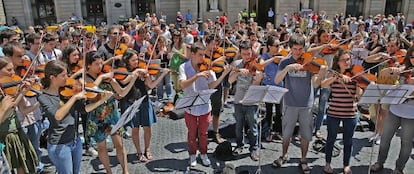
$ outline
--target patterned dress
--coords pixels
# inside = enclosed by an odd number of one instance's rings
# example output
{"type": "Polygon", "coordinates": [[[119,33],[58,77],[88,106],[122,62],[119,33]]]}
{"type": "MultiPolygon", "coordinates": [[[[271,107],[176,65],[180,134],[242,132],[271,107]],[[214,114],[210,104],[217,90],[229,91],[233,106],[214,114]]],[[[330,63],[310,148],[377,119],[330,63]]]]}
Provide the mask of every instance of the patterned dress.
{"type": "MultiPolygon", "coordinates": [[[[112,97],[109,99],[103,104],[99,106],[94,110],[88,113],[87,134],[88,138],[89,136],[94,138],[96,142],[100,142],[104,141],[106,137],[110,134],[112,127],[117,123],[120,118],[120,114],[116,106],[116,98],[112,97]]],[[[114,91],[110,83],[102,82],[98,87],[104,90],[110,91],[114,91]]],[[[118,133],[122,133],[123,129],[119,129],[118,133]]]]}

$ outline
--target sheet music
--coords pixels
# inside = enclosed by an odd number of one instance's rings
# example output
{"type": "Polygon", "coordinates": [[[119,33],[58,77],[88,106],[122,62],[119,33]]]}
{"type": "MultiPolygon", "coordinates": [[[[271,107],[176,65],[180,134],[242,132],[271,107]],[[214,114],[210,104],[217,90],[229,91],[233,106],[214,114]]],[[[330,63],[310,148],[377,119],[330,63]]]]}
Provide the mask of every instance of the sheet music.
{"type": "Polygon", "coordinates": [[[175,108],[176,110],[184,108],[206,104],[210,102],[210,97],[213,93],[217,91],[217,89],[206,89],[208,90],[203,90],[197,91],[199,92],[194,95],[190,96],[186,96],[183,98],[177,100],[175,106],[175,108]]]}
{"type": "Polygon", "coordinates": [[[251,86],[250,86],[244,97],[240,102],[241,103],[245,105],[253,105],[257,104],[261,102],[274,103],[280,103],[281,100],[285,93],[288,92],[288,89],[275,86],[261,86],[253,85],[251,86]]]}
{"type": "Polygon", "coordinates": [[[144,96],[139,99],[134,101],[134,103],[126,109],[124,113],[122,114],[120,119],[118,121],[112,128],[110,134],[111,135],[115,134],[118,130],[130,121],[131,121],[137,112],[138,112],[141,105],[143,101],[147,96],[144,96]]]}
{"type": "Polygon", "coordinates": [[[359,101],[359,103],[363,103],[374,104],[380,102],[378,103],[387,104],[400,104],[404,102],[414,91],[414,86],[412,85],[390,85],[374,84],[370,84],[367,88],[359,101]]]}

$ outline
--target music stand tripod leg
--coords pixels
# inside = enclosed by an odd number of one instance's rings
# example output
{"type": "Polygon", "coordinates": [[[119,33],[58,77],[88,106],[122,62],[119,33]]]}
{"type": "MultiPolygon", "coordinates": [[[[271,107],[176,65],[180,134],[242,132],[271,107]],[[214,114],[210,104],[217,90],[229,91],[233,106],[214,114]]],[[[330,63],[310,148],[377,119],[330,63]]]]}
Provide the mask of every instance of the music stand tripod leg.
{"type": "Polygon", "coordinates": [[[258,161],[258,167],[255,173],[256,174],[261,174],[261,148],[262,144],[261,146],[262,130],[262,122],[260,121],[263,121],[259,119],[261,119],[260,104],[257,109],[258,121],[259,121],[258,124],[259,128],[258,143],[258,152],[257,150],[259,158],[258,161]]]}

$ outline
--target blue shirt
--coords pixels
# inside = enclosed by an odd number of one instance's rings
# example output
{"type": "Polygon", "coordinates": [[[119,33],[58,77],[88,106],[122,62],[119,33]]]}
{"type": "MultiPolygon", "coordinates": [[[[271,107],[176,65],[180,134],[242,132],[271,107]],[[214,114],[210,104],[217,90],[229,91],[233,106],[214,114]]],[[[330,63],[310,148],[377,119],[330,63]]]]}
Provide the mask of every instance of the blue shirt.
{"type": "Polygon", "coordinates": [[[185,16],[186,17],[186,21],[188,21],[192,20],[192,14],[188,12],[187,12],[185,16]]]}
{"type": "MultiPolygon", "coordinates": [[[[263,85],[269,85],[283,87],[283,81],[277,84],[275,84],[274,80],[276,75],[278,71],[278,64],[272,62],[265,66],[264,71],[265,74],[263,79],[262,82],[263,85]]],[[[261,56],[264,59],[262,60],[267,60],[271,58],[271,56],[267,53],[266,53],[261,56]]]]}
{"type": "MultiPolygon", "coordinates": [[[[285,94],[284,99],[284,105],[288,106],[299,107],[312,107],[313,101],[314,101],[313,96],[312,73],[309,71],[288,71],[284,79],[284,87],[290,90],[285,94]]],[[[296,63],[292,56],[288,58],[281,61],[279,65],[279,71],[281,71],[289,65],[296,63]]]]}

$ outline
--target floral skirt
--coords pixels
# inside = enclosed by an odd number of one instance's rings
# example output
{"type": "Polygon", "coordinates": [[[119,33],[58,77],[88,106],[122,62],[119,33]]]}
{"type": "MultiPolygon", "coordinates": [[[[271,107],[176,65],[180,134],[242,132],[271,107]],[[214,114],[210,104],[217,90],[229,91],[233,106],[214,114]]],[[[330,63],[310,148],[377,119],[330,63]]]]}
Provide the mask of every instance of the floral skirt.
{"type": "MultiPolygon", "coordinates": [[[[87,132],[87,136],[89,137],[93,137],[96,142],[101,142],[105,140],[106,138],[110,133],[113,126],[117,123],[120,118],[120,113],[116,110],[114,109],[108,114],[101,118],[94,112],[92,112],[88,113],[87,132]]],[[[122,127],[119,131],[118,129],[118,134],[120,134],[124,131],[122,127]]]]}
{"type": "Polygon", "coordinates": [[[34,149],[32,145],[24,131],[20,128],[17,132],[0,132],[0,141],[5,145],[4,149],[4,153],[8,161],[11,168],[21,168],[27,173],[36,173],[36,168],[38,164],[38,158],[34,149]]]}

